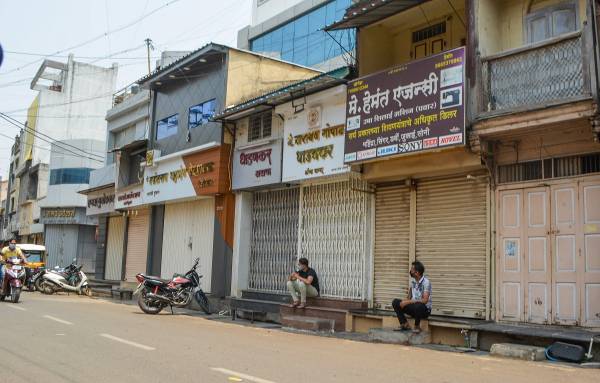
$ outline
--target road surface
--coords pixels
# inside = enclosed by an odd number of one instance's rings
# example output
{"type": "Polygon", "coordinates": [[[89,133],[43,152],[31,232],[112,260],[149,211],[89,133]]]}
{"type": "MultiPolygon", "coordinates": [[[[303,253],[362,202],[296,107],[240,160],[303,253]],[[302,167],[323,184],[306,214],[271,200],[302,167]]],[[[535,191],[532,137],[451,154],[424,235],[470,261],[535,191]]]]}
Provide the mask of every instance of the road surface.
{"type": "Polygon", "coordinates": [[[225,321],[208,320],[199,315],[165,313],[157,316],[144,315],[136,306],[77,296],[47,296],[37,293],[23,293],[22,302],[16,305],[5,302],[0,302],[0,316],[2,325],[2,340],[0,344],[0,382],[14,383],[29,382],[111,382],[246,382],[263,383],[312,382],[436,382],[503,382],[600,382],[600,371],[545,363],[528,362],[392,345],[375,344],[284,332],[279,330],[242,326],[225,321]]]}

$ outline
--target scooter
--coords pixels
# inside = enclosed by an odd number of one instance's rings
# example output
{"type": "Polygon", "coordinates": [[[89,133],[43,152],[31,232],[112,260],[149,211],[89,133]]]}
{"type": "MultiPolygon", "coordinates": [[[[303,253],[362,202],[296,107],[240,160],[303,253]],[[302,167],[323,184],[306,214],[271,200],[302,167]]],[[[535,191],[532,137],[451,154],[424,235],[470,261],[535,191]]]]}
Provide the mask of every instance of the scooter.
{"type": "Polygon", "coordinates": [[[4,301],[7,296],[10,296],[11,303],[18,303],[20,296],[25,276],[25,269],[22,264],[23,262],[19,257],[12,257],[5,261],[5,269],[4,278],[2,282],[2,287],[0,291],[0,301],[4,301]]]}
{"type": "Polygon", "coordinates": [[[92,292],[87,277],[82,270],[81,272],[82,266],[76,266],[76,259],[74,259],[72,263],[64,269],[60,269],[47,271],[41,276],[42,280],[40,286],[43,293],[51,295],[58,291],[75,292],[80,295],[84,295],[91,296],[92,292]]]}
{"type": "Polygon", "coordinates": [[[36,289],[41,292],[41,285],[42,277],[46,270],[42,267],[34,269],[27,269],[26,275],[27,273],[25,284],[30,291],[35,291],[36,289]]]}

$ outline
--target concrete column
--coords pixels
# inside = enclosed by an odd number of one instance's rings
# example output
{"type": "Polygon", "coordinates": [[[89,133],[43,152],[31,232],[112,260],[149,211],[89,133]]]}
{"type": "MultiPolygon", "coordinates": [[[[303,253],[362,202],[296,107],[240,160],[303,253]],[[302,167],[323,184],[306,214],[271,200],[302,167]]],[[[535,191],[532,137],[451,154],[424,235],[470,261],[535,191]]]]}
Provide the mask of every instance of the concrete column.
{"type": "Polygon", "coordinates": [[[253,202],[252,193],[246,192],[236,193],[235,204],[234,239],[232,267],[231,296],[240,298],[242,290],[248,289],[249,266],[250,260],[250,251],[252,236],[252,208],[253,202]]]}

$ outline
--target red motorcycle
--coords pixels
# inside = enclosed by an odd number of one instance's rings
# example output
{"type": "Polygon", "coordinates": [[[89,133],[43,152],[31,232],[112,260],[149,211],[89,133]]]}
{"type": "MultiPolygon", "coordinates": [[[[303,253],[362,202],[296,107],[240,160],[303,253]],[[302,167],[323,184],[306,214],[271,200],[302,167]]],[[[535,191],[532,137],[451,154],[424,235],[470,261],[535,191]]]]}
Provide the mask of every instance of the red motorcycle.
{"type": "Polygon", "coordinates": [[[24,265],[24,261],[17,257],[11,257],[5,261],[5,270],[0,293],[0,301],[4,301],[7,296],[10,296],[11,302],[14,303],[18,303],[24,280],[25,280],[26,271],[24,265]]]}
{"type": "Polygon", "coordinates": [[[139,283],[134,295],[139,295],[138,300],[138,304],[142,311],[147,314],[157,314],[163,310],[166,306],[175,307],[183,308],[190,305],[193,297],[201,308],[207,315],[210,314],[209,302],[205,294],[200,287],[200,278],[203,277],[196,272],[200,258],[197,258],[192,268],[184,275],[177,274],[170,280],[162,279],[157,277],[145,275],[141,273],[135,276],[139,283]]]}

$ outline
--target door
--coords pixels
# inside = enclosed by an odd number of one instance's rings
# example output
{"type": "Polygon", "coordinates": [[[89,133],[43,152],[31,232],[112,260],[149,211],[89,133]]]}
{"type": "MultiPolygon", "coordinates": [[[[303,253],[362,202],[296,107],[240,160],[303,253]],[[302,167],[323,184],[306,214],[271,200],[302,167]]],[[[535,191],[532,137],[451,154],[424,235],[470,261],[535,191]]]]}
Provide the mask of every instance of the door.
{"type": "Polygon", "coordinates": [[[105,278],[107,280],[113,280],[118,281],[122,279],[122,274],[123,254],[125,235],[125,218],[121,216],[108,217],[108,230],[106,251],[105,278]]]}
{"type": "Polygon", "coordinates": [[[403,298],[407,296],[409,264],[410,218],[410,191],[408,187],[403,185],[396,185],[378,186],[376,190],[375,215],[374,281],[374,289],[373,293],[375,308],[390,309],[394,298],[403,298]]]}
{"type": "Polygon", "coordinates": [[[201,286],[205,292],[210,292],[213,254],[213,240],[215,221],[215,210],[214,197],[195,201],[171,204],[165,206],[162,255],[161,266],[161,277],[170,279],[174,273],[185,273],[192,267],[195,258],[200,258],[198,272],[202,275],[201,286]]]}
{"type": "Polygon", "coordinates": [[[146,273],[149,226],[150,216],[149,209],[134,210],[128,221],[127,247],[125,267],[125,281],[130,282],[136,282],[135,276],[139,273],[146,273]]]}
{"type": "Polygon", "coordinates": [[[551,284],[550,234],[550,216],[549,212],[550,200],[550,194],[547,187],[527,189],[524,195],[524,204],[525,224],[523,238],[525,263],[526,267],[524,277],[526,282],[525,297],[525,310],[527,321],[531,323],[548,323],[550,315],[551,299],[551,284]]]}
{"type": "Polygon", "coordinates": [[[582,243],[580,256],[582,265],[581,269],[586,271],[582,275],[582,306],[581,310],[582,320],[584,326],[596,327],[600,326],[600,181],[593,182],[582,182],[579,187],[580,197],[580,205],[583,227],[581,235],[582,243]]]}
{"type": "Polygon", "coordinates": [[[45,244],[47,251],[47,268],[51,269],[57,266],[64,267],[70,264],[77,255],[78,225],[59,225],[47,224],[45,227],[45,244]]]}

